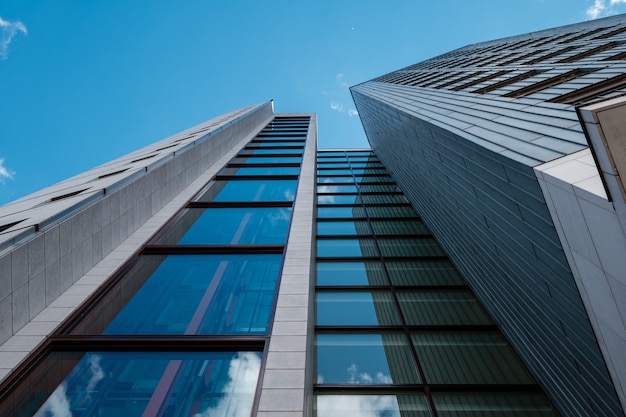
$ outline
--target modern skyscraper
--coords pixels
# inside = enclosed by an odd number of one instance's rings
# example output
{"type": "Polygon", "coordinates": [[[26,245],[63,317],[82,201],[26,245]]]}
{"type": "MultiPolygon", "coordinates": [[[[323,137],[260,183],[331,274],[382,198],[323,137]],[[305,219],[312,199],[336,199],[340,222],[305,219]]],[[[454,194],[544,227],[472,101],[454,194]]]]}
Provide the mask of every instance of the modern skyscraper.
{"type": "Polygon", "coordinates": [[[626,17],[619,16],[468,46],[382,76],[351,88],[369,142],[416,210],[544,388],[564,415],[623,415],[626,404],[626,223],[623,179],[624,165],[626,69],[626,17]]]}
{"type": "Polygon", "coordinates": [[[234,111],[0,208],[0,415],[283,416],[553,416],[624,415],[625,293],[626,211],[620,182],[623,72],[626,17],[616,17],[476,45],[472,45],[351,88],[373,150],[316,151],[317,120],[314,114],[274,114],[271,101],[234,111]]]}

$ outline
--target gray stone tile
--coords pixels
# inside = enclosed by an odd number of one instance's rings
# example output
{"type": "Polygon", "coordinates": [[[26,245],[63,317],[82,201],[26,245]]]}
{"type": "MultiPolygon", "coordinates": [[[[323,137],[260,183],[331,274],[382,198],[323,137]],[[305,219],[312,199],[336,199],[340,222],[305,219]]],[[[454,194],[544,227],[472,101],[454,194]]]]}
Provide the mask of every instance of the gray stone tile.
{"type": "Polygon", "coordinates": [[[306,336],[284,336],[276,335],[271,338],[270,345],[270,351],[275,352],[295,352],[306,351],[307,341],[306,336]]]}
{"type": "Polygon", "coordinates": [[[10,295],[0,299],[0,343],[2,343],[12,336],[13,332],[13,322],[12,318],[13,314],[12,309],[12,297],[10,295]]]}
{"type": "Polygon", "coordinates": [[[9,295],[10,295],[12,287],[11,276],[12,278],[11,261],[11,254],[8,254],[0,258],[0,300],[9,295]]]}
{"type": "Polygon", "coordinates": [[[259,411],[302,411],[304,407],[304,394],[303,390],[293,389],[264,389],[261,394],[259,405],[259,411]]]}
{"type": "Polygon", "coordinates": [[[29,270],[28,263],[28,245],[23,245],[15,249],[11,254],[11,266],[12,274],[11,272],[12,285],[13,291],[17,288],[21,287],[27,283],[28,279],[28,274],[29,270]]]}
{"type": "Polygon", "coordinates": [[[274,370],[266,369],[263,381],[263,389],[272,388],[283,388],[292,389],[299,388],[304,389],[305,383],[305,369],[289,370],[274,370]]]}
{"type": "Polygon", "coordinates": [[[0,345],[0,351],[11,352],[27,352],[32,350],[44,340],[38,336],[14,336],[4,343],[5,344],[0,345]]]}
{"type": "Polygon", "coordinates": [[[11,305],[12,303],[13,332],[21,328],[28,322],[29,316],[29,307],[28,286],[27,284],[13,290],[11,305]]]}
{"type": "Polygon", "coordinates": [[[296,352],[276,352],[270,351],[268,355],[266,363],[266,369],[305,369],[306,365],[306,352],[302,351],[296,352]]]}
{"type": "Polygon", "coordinates": [[[45,282],[45,271],[41,271],[38,275],[34,277],[29,280],[28,288],[29,296],[29,319],[35,316],[44,309],[46,305],[45,298],[46,283],[45,282]]]}

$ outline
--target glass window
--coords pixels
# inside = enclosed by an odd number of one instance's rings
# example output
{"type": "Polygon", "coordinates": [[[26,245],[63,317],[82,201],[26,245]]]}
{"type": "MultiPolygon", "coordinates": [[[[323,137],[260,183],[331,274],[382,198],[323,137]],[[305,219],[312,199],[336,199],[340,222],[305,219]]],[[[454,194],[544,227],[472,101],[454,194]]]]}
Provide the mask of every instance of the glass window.
{"type": "Polygon", "coordinates": [[[419,376],[407,345],[405,335],[396,333],[375,333],[371,334],[316,334],[317,382],[327,384],[377,384],[410,384],[419,383],[419,376]]]}
{"type": "Polygon", "coordinates": [[[376,285],[389,285],[385,277],[382,264],[378,262],[317,262],[317,285],[325,286],[376,285]]]}
{"type": "Polygon", "coordinates": [[[224,245],[247,244],[285,244],[291,216],[292,209],[286,207],[268,208],[250,207],[248,208],[225,208],[187,209],[182,217],[160,237],[156,240],[156,244],[167,245],[224,245]]]}
{"type": "Polygon", "coordinates": [[[470,291],[398,291],[397,296],[407,324],[412,325],[489,325],[493,323],[476,298],[470,291]]]}
{"type": "Polygon", "coordinates": [[[380,236],[385,235],[430,235],[430,233],[422,222],[417,220],[395,221],[376,221],[376,220],[371,223],[374,230],[375,234],[380,236]]]}
{"type": "Polygon", "coordinates": [[[266,334],[273,307],[276,287],[282,261],[282,255],[247,255],[196,255],[140,256],[139,261],[105,297],[76,327],[72,332],[76,334],[178,334],[266,334]]]}
{"type": "Polygon", "coordinates": [[[272,148],[268,149],[261,147],[248,147],[240,152],[239,156],[252,155],[260,155],[283,154],[296,155],[300,154],[300,155],[304,153],[304,148],[299,149],[297,148],[280,149],[272,148]]]}
{"type": "Polygon", "coordinates": [[[258,167],[249,166],[245,167],[229,167],[222,170],[219,175],[298,175],[300,171],[300,167],[258,167]]]}
{"type": "Polygon", "coordinates": [[[230,202],[293,201],[294,199],[297,186],[297,180],[232,180],[228,181],[218,180],[212,182],[204,193],[195,201],[202,202],[230,202]]]}
{"type": "Polygon", "coordinates": [[[352,175],[352,172],[348,169],[318,169],[317,173],[319,177],[320,176],[339,175],[352,175]]]}
{"type": "Polygon", "coordinates": [[[387,171],[384,168],[380,167],[375,168],[377,169],[371,168],[354,168],[352,169],[352,173],[357,176],[366,174],[371,175],[371,174],[376,175],[387,175],[387,171]]]}
{"type": "Polygon", "coordinates": [[[374,291],[372,292],[318,292],[316,308],[317,325],[340,326],[351,326],[366,325],[370,326],[387,325],[401,325],[394,301],[390,293],[382,291],[374,291]]]}
{"type": "Polygon", "coordinates": [[[325,207],[319,206],[317,212],[317,218],[362,218],[366,217],[364,209],[362,206],[335,207],[325,207]]]}
{"type": "Polygon", "coordinates": [[[251,414],[261,362],[261,354],[257,352],[88,352],[84,353],[52,353],[45,362],[46,370],[39,370],[43,377],[28,388],[16,390],[12,415],[34,415],[38,417],[51,416],[116,416],[169,415],[173,409],[182,415],[209,415],[217,417],[232,416],[233,408],[245,415],[251,414]]]}
{"type": "Polygon", "coordinates": [[[443,251],[435,240],[431,238],[415,239],[393,239],[379,238],[377,241],[383,256],[396,257],[408,257],[431,256],[446,256],[443,251]]]}
{"type": "Polygon", "coordinates": [[[335,177],[319,176],[317,180],[318,185],[319,184],[341,183],[354,183],[354,180],[352,176],[339,177],[335,177]]]}
{"type": "Polygon", "coordinates": [[[388,175],[381,175],[377,176],[359,176],[355,177],[355,181],[362,184],[375,183],[390,182],[394,182],[394,180],[388,175]]]}
{"type": "Polygon", "coordinates": [[[411,206],[369,206],[367,209],[370,217],[377,218],[396,218],[417,217],[416,213],[411,206]]]}
{"type": "Polygon", "coordinates": [[[400,286],[446,285],[465,285],[465,283],[455,268],[450,261],[385,261],[386,267],[393,285],[400,286]]]}
{"type": "Polygon", "coordinates": [[[545,396],[541,394],[525,393],[485,393],[480,395],[463,393],[434,393],[433,398],[439,417],[472,417],[476,416],[487,417],[516,416],[514,417],[556,417],[560,415],[553,408],[545,396]]]}
{"type": "Polygon", "coordinates": [[[266,141],[254,142],[250,143],[247,147],[275,147],[296,146],[304,146],[305,141],[279,141],[281,142],[270,140],[264,140],[266,141]]]}
{"type": "Polygon", "coordinates": [[[320,168],[332,168],[345,169],[349,169],[349,165],[346,163],[324,163],[323,160],[318,160],[318,165],[316,165],[320,168]]]}
{"type": "Polygon", "coordinates": [[[351,239],[325,240],[319,239],[317,242],[317,252],[319,257],[349,257],[372,256],[378,256],[378,251],[373,240],[374,239],[351,239]]]}
{"type": "Polygon", "coordinates": [[[377,394],[367,395],[357,394],[359,395],[316,395],[315,412],[317,417],[345,417],[349,416],[370,417],[397,417],[401,416],[412,417],[430,417],[431,415],[426,398],[423,394],[401,395],[377,394]]]}
{"type": "Polygon", "coordinates": [[[495,332],[479,332],[467,333],[445,332],[412,333],[412,340],[419,358],[425,358],[421,362],[427,382],[434,384],[533,384],[534,381],[520,360],[502,336],[495,332]]]}
{"type": "Polygon", "coordinates": [[[339,222],[317,222],[317,233],[321,235],[371,235],[371,230],[366,221],[343,221],[339,222]]]}
{"type": "Polygon", "coordinates": [[[358,188],[354,185],[317,185],[317,193],[356,193],[358,188]]]}
{"type": "Polygon", "coordinates": [[[230,162],[235,163],[245,163],[251,165],[257,164],[280,163],[300,163],[303,159],[300,157],[285,157],[278,156],[274,157],[236,157],[230,162]]]}
{"type": "Polygon", "coordinates": [[[359,186],[361,192],[370,192],[374,193],[389,192],[398,192],[401,190],[395,185],[373,185],[365,184],[359,186]]]}
{"type": "Polygon", "coordinates": [[[359,196],[355,194],[356,195],[325,195],[321,194],[317,196],[317,200],[318,204],[357,204],[361,201],[359,196]]]}
{"type": "Polygon", "coordinates": [[[401,194],[367,194],[362,196],[364,204],[403,204],[408,203],[408,200],[401,194]]]}

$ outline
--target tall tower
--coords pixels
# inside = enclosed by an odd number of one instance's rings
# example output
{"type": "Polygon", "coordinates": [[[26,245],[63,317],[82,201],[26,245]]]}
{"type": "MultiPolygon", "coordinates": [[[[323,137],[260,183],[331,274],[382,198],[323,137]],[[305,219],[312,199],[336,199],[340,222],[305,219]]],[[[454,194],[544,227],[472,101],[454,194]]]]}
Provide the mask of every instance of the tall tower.
{"type": "Polygon", "coordinates": [[[370,144],[424,221],[563,414],[621,416],[626,408],[626,308],[626,252],[624,194],[619,172],[623,165],[624,127],[623,96],[626,92],[626,17],[619,16],[471,45],[393,72],[350,88],[370,144]]]}

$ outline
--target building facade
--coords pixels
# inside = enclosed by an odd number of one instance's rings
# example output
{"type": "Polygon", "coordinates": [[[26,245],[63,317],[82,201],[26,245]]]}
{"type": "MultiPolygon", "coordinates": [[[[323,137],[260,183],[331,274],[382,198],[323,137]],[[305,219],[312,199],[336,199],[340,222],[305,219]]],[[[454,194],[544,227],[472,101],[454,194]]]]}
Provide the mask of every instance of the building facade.
{"type": "Polygon", "coordinates": [[[623,97],[626,86],[626,17],[618,16],[464,47],[350,88],[370,144],[447,253],[533,373],[564,415],[623,415],[626,403],[626,257],[624,195],[619,173],[624,139],[623,97]]]}
{"type": "Polygon", "coordinates": [[[623,149],[626,76],[626,18],[621,16],[469,46],[352,87],[352,93],[372,149],[317,151],[317,120],[314,114],[274,114],[272,101],[233,111],[0,208],[0,415],[249,416],[271,417],[363,415],[370,416],[624,416],[626,293],[626,206],[620,172],[626,165],[623,149]]]}

